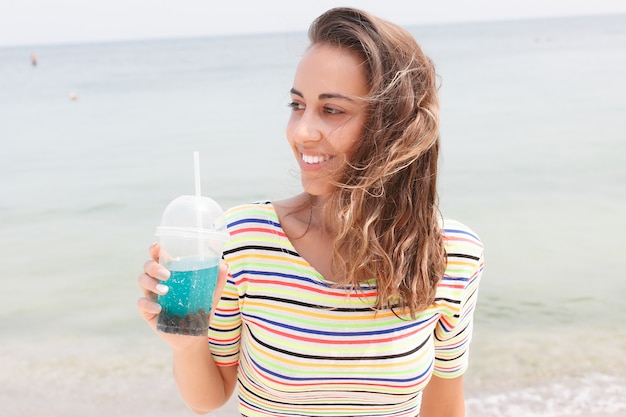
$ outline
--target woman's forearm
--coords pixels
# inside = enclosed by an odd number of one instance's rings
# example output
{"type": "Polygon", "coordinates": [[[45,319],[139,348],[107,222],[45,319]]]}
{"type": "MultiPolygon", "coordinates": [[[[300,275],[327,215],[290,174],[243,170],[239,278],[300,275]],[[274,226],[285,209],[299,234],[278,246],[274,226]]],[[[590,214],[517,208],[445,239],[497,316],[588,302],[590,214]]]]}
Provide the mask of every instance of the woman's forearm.
{"type": "Polygon", "coordinates": [[[462,377],[447,379],[432,376],[427,386],[423,392],[420,417],[465,417],[465,406],[463,385],[463,381],[462,377]]]}
{"type": "Polygon", "coordinates": [[[216,365],[212,357],[206,338],[199,338],[184,349],[174,351],[173,370],[176,383],[183,399],[189,408],[199,414],[205,414],[218,408],[225,404],[233,393],[236,382],[236,366],[221,368],[216,365]]]}

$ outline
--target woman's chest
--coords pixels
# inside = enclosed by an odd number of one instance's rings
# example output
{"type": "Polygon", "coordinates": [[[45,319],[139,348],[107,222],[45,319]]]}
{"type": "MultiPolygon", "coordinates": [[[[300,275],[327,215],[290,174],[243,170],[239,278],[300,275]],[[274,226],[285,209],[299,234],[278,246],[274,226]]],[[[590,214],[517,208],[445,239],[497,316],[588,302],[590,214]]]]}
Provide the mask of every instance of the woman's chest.
{"type": "Polygon", "coordinates": [[[375,311],[371,308],[375,300],[375,291],[352,293],[329,287],[312,278],[298,279],[284,277],[276,282],[268,280],[250,280],[240,298],[242,325],[242,363],[258,380],[274,389],[284,389],[283,385],[289,381],[300,381],[298,387],[345,385],[357,390],[367,388],[378,392],[410,395],[420,391],[430,378],[434,357],[433,331],[440,316],[434,312],[424,314],[414,319],[402,319],[389,310],[375,311]]]}

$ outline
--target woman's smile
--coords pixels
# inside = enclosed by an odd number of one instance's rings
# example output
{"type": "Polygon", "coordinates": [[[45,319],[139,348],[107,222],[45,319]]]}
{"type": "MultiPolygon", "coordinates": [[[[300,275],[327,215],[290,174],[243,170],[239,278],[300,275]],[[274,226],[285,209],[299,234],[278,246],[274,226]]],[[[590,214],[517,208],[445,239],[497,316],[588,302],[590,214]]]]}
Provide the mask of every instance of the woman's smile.
{"type": "Polygon", "coordinates": [[[319,164],[327,161],[333,157],[329,155],[313,155],[301,154],[301,158],[304,163],[307,164],[319,164]]]}

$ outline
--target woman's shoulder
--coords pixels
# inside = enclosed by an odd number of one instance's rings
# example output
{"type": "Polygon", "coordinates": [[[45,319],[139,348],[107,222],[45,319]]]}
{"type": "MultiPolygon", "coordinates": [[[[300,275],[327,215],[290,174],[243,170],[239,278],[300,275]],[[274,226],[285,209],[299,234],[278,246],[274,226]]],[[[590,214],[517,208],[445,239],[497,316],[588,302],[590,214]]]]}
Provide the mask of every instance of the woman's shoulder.
{"type": "Polygon", "coordinates": [[[484,246],[479,236],[467,225],[459,221],[448,218],[440,218],[440,225],[444,240],[444,244],[446,251],[449,255],[454,254],[478,260],[482,258],[484,246]]]}
{"type": "Polygon", "coordinates": [[[225,215],[225,219],[227,228],[231,234],[235,231],[252,228],[256,229],[268,227],[275,228],[280,226],[276,213],[272,204],[268,201],[243,204],[234,206],[226,210],[225,215]]]}
{"type": "Polygon", "coordinates": [[[225,215],[226,227],[230,236],[230,238],[225,247],[228,252],[240,246],[255,245],[260,245],[260,242],[273,241],[284,234],[273,207],[270,202],[257,202],[234,206],[225,211],[225,215]]]}
{"type": "MultiPolygon", "coordinates": [[[[442,218],[440,224],[443,234],[445,251],[447,259],[445,272],[438,289],[438,297],[451,300],[464,300],[472,295],[479,284],[484,266],[483,244],[479,237],[470,227],[454,219],[442,218]]],[[[456,315],[462,303],[452,307],[448,306],[456,315]]]]}
{"type": "Polygon", "coordinates": [[[275,211],[273,205],[268,201],[264,201],[262,202],[255,202],[237,205],[229,208],[225,211],[225,216],[229,224],[233,221],[249,218],[262,218],[275,217],[275,211]]]}

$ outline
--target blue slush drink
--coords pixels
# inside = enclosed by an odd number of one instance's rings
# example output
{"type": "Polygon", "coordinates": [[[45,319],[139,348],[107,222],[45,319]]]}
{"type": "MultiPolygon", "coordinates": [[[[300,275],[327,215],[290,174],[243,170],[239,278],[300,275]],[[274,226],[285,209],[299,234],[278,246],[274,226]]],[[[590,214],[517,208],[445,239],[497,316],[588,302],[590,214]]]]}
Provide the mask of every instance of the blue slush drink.
{"type": "Polygon", "coordinates": [[[194,336],[208,335],[209,321],[224,242],[229,239],[223,211],[215,201],[207,197],[186,195],[176,198],[166,207],[156,234],[159,238],[161,246],[158,262],[170,271],[170,279],[161,282],[169,288],[168,293],[158,296],[158,301],[162,308],[157,320],[157,330],[169,333],[194,336]]]}
{"type": "Polygon", "coordinates": [[[170,271],[170,279],[161,282],[169,287],[167,294],[158,296],[158,301],[162,308],[157,320],[157,329],[163,332],[196,336],[206,335],[208,333],[209,321],[217,279],[220,258],[202,259],[195,257],[191,257],[165,262],[164,266],[170,271]]]}

